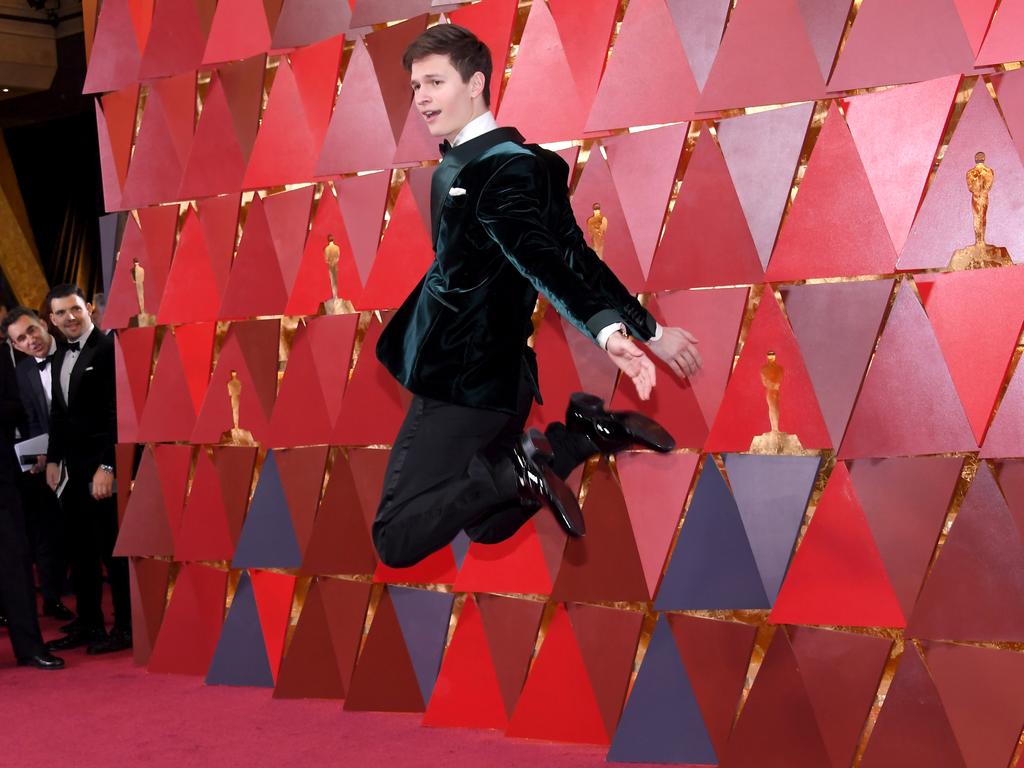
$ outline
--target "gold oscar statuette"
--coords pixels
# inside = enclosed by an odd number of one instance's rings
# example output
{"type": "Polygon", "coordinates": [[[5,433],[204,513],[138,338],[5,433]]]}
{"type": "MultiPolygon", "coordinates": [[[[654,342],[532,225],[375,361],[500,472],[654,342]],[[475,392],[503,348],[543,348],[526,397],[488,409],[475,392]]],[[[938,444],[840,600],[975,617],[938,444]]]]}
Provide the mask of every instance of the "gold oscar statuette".
{"type": "Polygon", "coordinates": [[[349,302],[339,298],[338,292],[339,288],[338,281],[338,266],[340,259],[340,247],[335,243],[333,235],[327,234],[327,244],[323,251],[329,274],[330,280],[332,297],[324,301],[325,312],[329,315],[336,315],[354,311],[349,302]]]}
{"type": "Polygon", "coordinates": [[[995,173],[993,169],[985,164],[986,157],[984,152],[977,152],[975,156],[975,165],[966,172],[966,181],[971,197],[975,242],[955,251],[949,265],[951,269],[973,269],[1013,264],[1005,248],[986,243],[987,214],[989,205],[989,196],[994,184],[995,173]]]}
{"type": "Polygon", "coordinates": [[[750,453],[773,455],[787,453],[804,453],[804,449],[796,435],[783,432],[780,428],[780,393],[785,371],[784,367],[778,362],[774,351],[767,351],[767,361],[760,371],[762,384],[765,388],[770,427],[770,431],[753,437],[749,449],[750,453]]]}
{"type": "Polygon", "coordinates": [[[593,203],[593,215],[587,219],[587,230],[590,235],[592,248],[599,257],[603,259],[604,255],[604,250],[605,238],[608,226],[608,218],[602,213],[600,203],[593,203]]]}
{"type": "Polygon", "coordinates": [[[233,369],[230,373],[230,378],[226,385],[230,399],[232,415],[232,428],[221,436],[221,442],[235,446],[256,446],[257,444],[250,431],[240,428],[239,424],[240,406],[240,397],[242,389],[242,382],[238,377],[237,371],[233,369]]]}
{"type": "Polygon", "coordinates": [[[145,299],[144,292],[145,270],[137,259],[133,259],[132,265],[130,269],[130,277],[135,286],[136,296],[139,309],[139,313],[133,318],[135,327],[150,327],[155,326],[156,322],[155,316],[145,311],[145,299]]]}

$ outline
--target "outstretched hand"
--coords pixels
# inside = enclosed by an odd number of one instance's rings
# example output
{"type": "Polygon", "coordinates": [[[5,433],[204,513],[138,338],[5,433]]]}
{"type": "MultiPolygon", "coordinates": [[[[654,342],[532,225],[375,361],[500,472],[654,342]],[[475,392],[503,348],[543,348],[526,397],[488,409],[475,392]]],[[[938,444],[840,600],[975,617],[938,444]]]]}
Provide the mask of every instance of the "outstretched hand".
{"type": "Polygon", "coordinates": [[[665,327],[660,338],[656,341],[649,342],[650,350],[668,364],[671,369],[681,378],[693,376],[702,366],[701,356],[696,346],[698,341],[694,336],[684,329],[676,327],[665,327]]]}
{"type": "Polygon", "coordinates": [[[656,383],[656,373],[654,364],[640,348],[630,338],[618,333],[613,333],[606,344],[606,352],[619,369],[633,381],[640,399],[645,401],[650,398],[651,392],[656,383]]]}

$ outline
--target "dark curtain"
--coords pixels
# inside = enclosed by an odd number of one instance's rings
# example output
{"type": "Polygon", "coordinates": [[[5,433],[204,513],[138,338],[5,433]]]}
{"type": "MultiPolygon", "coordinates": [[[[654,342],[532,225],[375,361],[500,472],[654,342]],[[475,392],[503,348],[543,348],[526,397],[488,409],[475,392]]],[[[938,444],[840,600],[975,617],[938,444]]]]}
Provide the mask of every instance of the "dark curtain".
{"type": "Polygon", "coordinates": [[[66,282],[78,283],[89,296],[102,289],[98,219],[103,212],[95,117],[91,112],[27,125],[5,128],[4,134],[47,280],[50,285],[66,282]]]}

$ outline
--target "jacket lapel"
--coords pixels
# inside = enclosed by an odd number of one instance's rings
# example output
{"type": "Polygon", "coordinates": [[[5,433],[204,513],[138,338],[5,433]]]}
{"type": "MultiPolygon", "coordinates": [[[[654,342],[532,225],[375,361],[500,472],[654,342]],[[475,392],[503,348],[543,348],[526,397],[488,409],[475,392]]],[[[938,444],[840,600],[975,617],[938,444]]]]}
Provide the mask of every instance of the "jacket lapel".
{"type": "Polygon", "coordinates": [[[506,127],[492,130],[450,149],[433,173],[431,187],[431,205],[432,245],[436,249],[440,220],[440,216],[444,201],[457,176],[468,163],[494,146],[506,141],[522,143],[524,139],[516,129],[506,127]]]}
{"type": "Polygon", "coordinates": [[[68,400],[67,404],[70,408],[70,403],[75,401],[75,395],[85,371],[89,366],[94,355],[99,342],[98,336],[102,333],[98,328],[94,328],[90,334],[77,358],[72,369],[69,383],[68,400]]]}
{"type": "MultiPolygon", "coordinates": [[[[33,401],[40,417],[46,415],[47,418],[40,419],[40,424],[46,424],[48,421],[48,407],[45,392],[41,380],[41,373],[37,367],[34,372],[30,371],[29,381],[31,382],[33,401]]],[[[51,378],[51,391],[52,393],[54,378],[54,363],[56,359],[56,354],[51,359],[49,367],[51,378]]],[[[59,387],[59,380],[57,384],[59,387]]]]}

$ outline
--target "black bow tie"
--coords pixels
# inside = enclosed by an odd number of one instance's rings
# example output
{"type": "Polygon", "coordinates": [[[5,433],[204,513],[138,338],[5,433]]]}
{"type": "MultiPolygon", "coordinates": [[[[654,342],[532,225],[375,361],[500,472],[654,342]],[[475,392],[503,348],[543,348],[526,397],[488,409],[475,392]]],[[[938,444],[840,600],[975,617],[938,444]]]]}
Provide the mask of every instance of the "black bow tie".
{"type": "Polygon", "coordinates": [[[39,370],[43,372],[50,363],[52,358],[52,355],[36,361],[39,370]]]}
{"type": "Polygon", "coordinates": [[[67,344],[68,351],[81,352],[81,341],[69,341],[67,344]]]}
{"type": "Polygon", "coordinates": [[[442,143],[438,145],[439,151],[443,158],[452,148],[451,144],[446,138],[442,143]]]}

